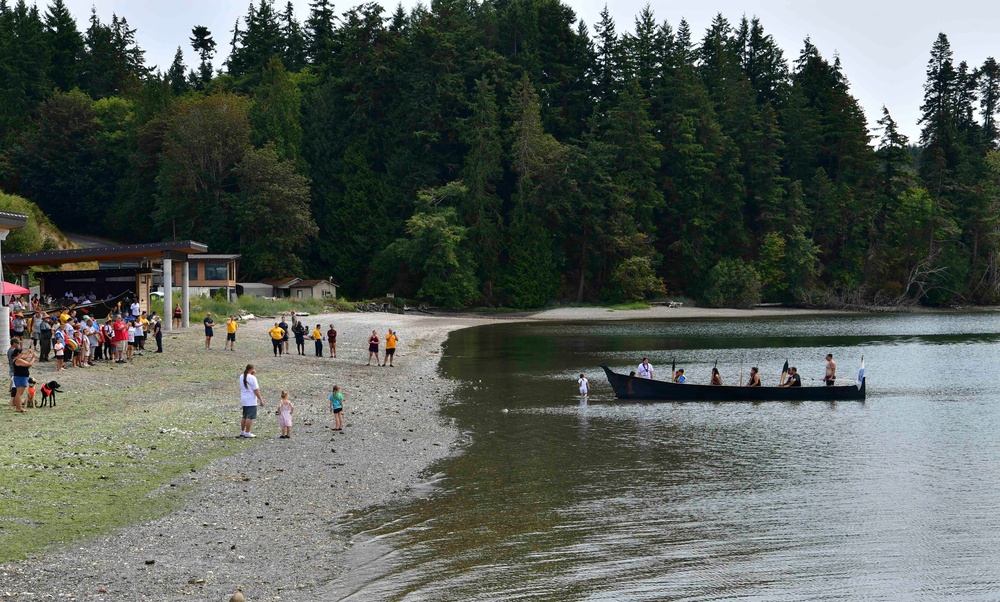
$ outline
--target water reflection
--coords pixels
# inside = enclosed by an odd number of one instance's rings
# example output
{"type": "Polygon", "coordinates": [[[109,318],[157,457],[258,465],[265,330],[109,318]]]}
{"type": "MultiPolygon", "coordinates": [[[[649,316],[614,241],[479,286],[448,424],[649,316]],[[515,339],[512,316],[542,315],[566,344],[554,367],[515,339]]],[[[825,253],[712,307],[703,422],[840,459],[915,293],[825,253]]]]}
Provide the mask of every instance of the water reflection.
{"type": "Polygon", "coordinates": [[[327,586],[324,599],[467,600],[547,599],[552,600],[888,600],[993,599],[997,596],[1000,447],[995,436],[1000,418],[993,368],[1000,359],[994,345],[1000,323],[991,313],[747,321],[644,322],[629,324],[504,325],[458,332],[450,338],[442,369],[450,377],[466,379],[457,403],[446,410],[475,440],[465,453],[441,466],[444,477],[432,491],[404,507],[376,508],[356,520],[352,554],[364,561],[327,586]],[[806,374],[822,374],[822,356],[830,350],[840,360],[841,374],[852,374],[862,351],[867,359],[870,397],[866,403],[618,404],[595,369],[603,361],[628,370],[641,352],[666,369],[673,355],[694,379],[708,374],[717,358],[727,380],[737,379],[741,354],[773,378],[787,356],[806,374]],[[580,401],[575,381],[582,370],[591,380],[590,402],[580,401]]]}

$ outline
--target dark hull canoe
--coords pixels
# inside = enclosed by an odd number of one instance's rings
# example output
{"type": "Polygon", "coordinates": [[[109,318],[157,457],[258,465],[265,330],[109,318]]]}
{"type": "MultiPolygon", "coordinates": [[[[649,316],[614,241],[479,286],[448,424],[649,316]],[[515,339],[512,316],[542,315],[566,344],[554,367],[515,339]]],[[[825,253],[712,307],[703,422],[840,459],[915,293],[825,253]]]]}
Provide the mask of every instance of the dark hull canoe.
{"type": "Polygon", "coordinates": [[[863,379],[860,386],[856,384],[829,386],[776,387],[772,386],[752,387],[700,385],[696,384],[683,384],[639,378],[617,373],[602,364],[602,366],[618,400],[653,401],[703,401],[718,402],[741,401],[859,401],[865,400],[866,384],[863,379]]]}

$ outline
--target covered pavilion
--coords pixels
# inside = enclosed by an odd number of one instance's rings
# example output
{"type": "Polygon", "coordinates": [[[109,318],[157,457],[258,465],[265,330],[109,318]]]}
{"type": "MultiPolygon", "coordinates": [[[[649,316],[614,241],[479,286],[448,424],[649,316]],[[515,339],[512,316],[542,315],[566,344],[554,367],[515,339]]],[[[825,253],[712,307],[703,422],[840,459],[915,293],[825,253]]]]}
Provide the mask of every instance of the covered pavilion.
{"type": "MultiPolygon", "coordinates": [[[[162,260],[164,292],[164,314],[162,322],[165,330],[172,330],[171,309],[173,305],[173,261],[181,263],[181,303],[183,314],[182,326],[186,327],[190,325],[189,312],[189,271],[187,267],[189,255],[206,253],[209,248],[205,244],[189,240],[154,243],[109,246],[62,250],[55,250],[7,255],[3,257],[4,268],[20,275],[22,286],[28,286],[28,269],[32,267],[95,262],[147,261],[151,263],[162,260]]],[[[148,308],[150,279],[144,291],[145,302],[148,308]]],[[[143,294],[142,290],[136,290],[137,294],[143,294]]]]}

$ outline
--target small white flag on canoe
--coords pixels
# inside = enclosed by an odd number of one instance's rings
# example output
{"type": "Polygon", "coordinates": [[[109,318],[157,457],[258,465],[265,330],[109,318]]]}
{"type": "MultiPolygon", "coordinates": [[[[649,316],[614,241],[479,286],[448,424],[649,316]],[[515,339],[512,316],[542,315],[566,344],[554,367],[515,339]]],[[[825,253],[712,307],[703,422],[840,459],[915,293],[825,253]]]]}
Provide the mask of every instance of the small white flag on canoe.
{"type": "Polygon", "coordinates": [[[859,386],[863,382],[865,374],[865,366],[864,357],[862,356],[860,368],[858,374],[857,382],[859,386]]]}

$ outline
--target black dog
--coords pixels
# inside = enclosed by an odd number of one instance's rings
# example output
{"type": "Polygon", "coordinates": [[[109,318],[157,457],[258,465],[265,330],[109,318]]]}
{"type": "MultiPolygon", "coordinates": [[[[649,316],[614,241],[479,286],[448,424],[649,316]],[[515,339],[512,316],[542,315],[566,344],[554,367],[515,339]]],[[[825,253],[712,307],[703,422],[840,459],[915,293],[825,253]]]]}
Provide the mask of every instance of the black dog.
{"type": "Polygon", "coordinates": [[[42,400],[38,406],[39,408],[44,407],[48,404],[52,407],[56,407],[56,393],[61,391],[59,382],[53,380],[41,386],[42,400]]]}

